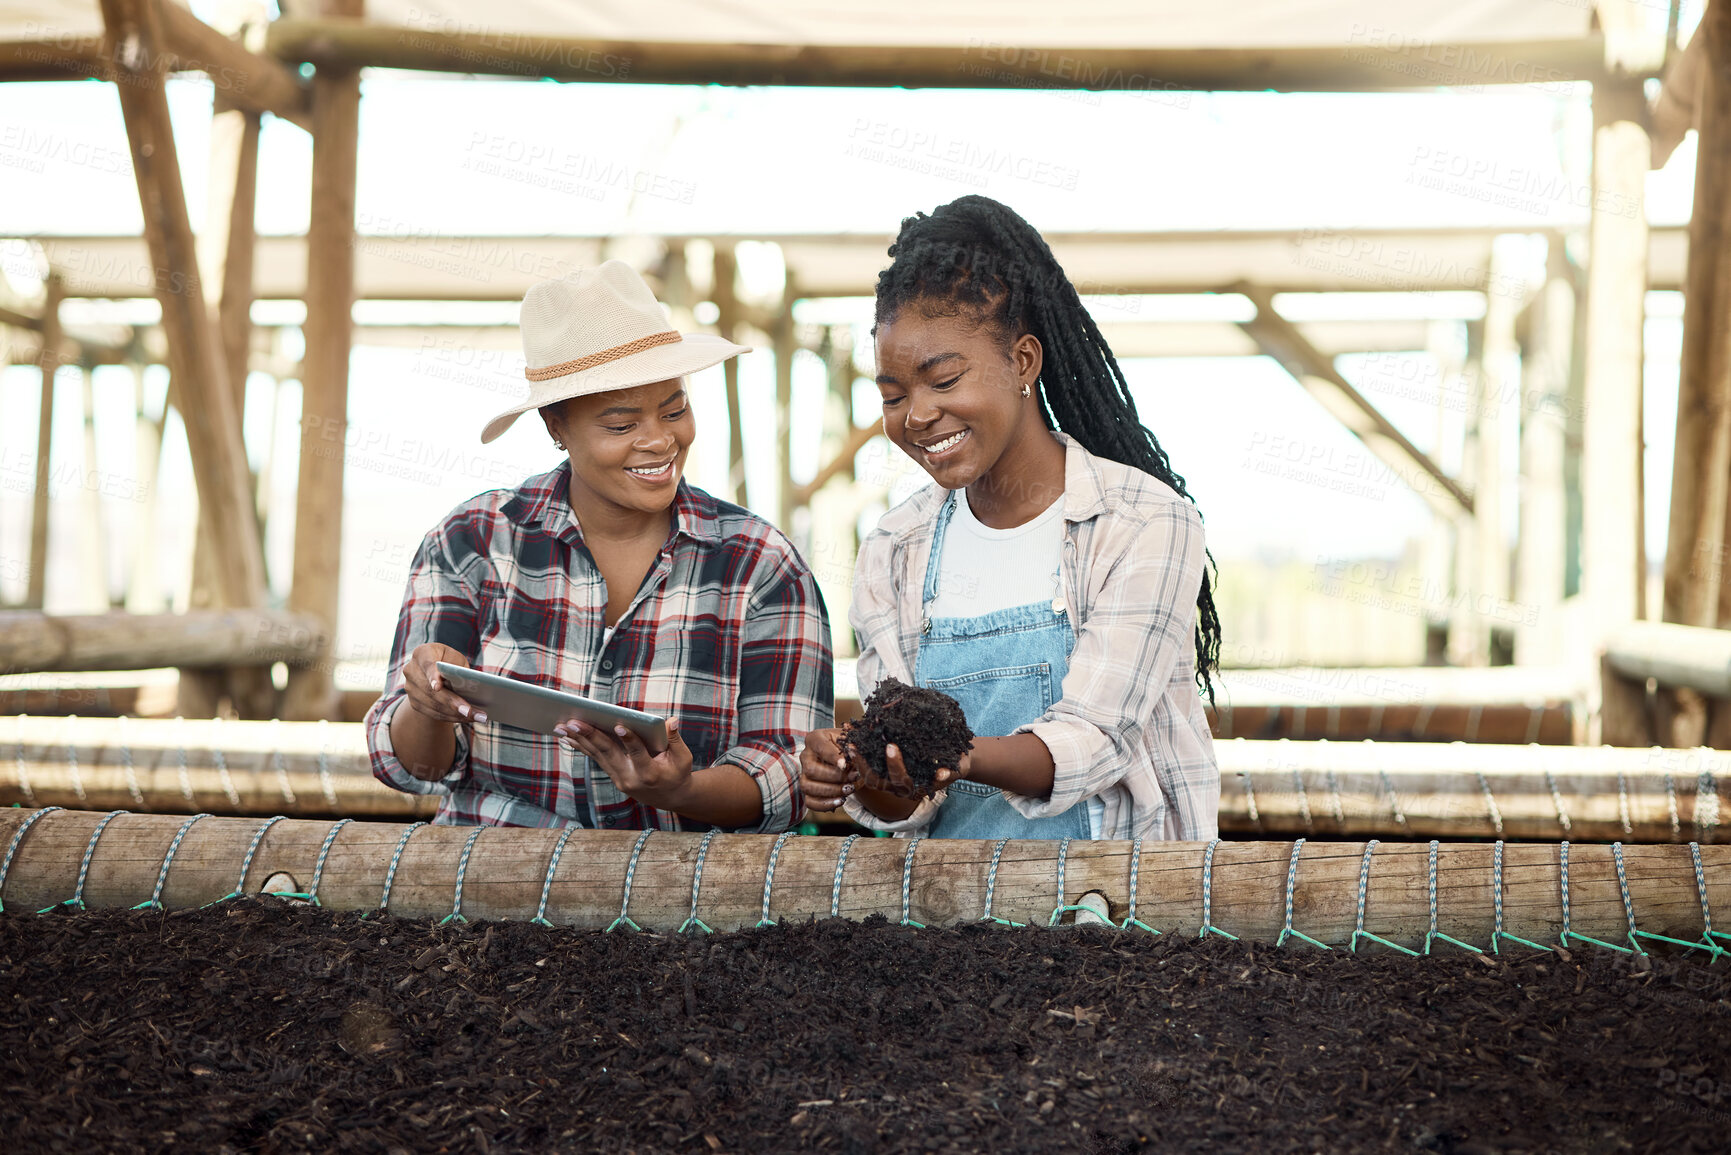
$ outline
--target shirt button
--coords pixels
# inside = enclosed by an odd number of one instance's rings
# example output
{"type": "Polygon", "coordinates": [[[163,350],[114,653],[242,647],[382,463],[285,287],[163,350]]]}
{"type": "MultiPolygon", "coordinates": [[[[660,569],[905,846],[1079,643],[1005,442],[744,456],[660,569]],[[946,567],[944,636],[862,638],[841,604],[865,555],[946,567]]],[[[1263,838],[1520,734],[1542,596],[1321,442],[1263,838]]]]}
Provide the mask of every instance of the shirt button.
{"type": "Polygon", "coordinates": [[[601,664],[601,668],[605,671],[612,671],[614,663],[610,660],[604,660],[601,664]]]}

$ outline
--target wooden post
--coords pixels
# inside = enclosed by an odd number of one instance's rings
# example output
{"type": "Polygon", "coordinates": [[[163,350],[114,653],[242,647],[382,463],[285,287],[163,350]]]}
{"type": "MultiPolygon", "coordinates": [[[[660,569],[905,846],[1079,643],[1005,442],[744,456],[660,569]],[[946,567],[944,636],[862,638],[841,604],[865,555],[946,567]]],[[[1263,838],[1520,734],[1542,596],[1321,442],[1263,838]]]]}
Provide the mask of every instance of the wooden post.
{"type": "MultiPolygon", "coordinates": [[[[548,878],[558,830],[483,828],[477,836],[460,827],[436,825],[413,831],[398,823],[357,822],[333,832],[332,822],[286,818],[263,833],[258,818],[204,817],[191,825],[176,815],[120,815],[91,847],[100,813],[0,811],[0,838],[9,844],[29,819],[2,896],[10,911],[47,907],[71,897],[89,851],[82,898],[90,908],[131,907],[152,896],[171,843],[184,829],[160,897],[170,910],[206,905],[234,892],[249,847],[248,894],[282,871],[304,891],[321,861],[319,900],[326,909],[376,911],[394,860],[389,912],[408,918],[440,918],[452,913],[460,859],[465,859],[460,912],[469,919],[529,919],[547,890],[546,918],[555,924],[600,929],[615,921],[638,832],[581,830],[571,835],[548,878]]],[[[1127,910],[1132,863],[1138,867],[1138,920],[1167,934],[1195,935],[1206,922],[1246,941],[1272,944],[1284,929],[1289,877],[1298,929],[1322,942],[1375,950],[1354,935],[1359,928],[1416,949],[1431,928],[1429,848],[1423,844],[1306,843],[1294,876],[1291,842],[1149,842],[1137,853],[1130,842],[1077,840],[1067,846],[1060,890],[1056,841],[1010,840],[997,859],[993,915],[1045,926],[1057,908],[1094,889],[1104,893],[1117,915],[1127,910]],[[1208,914],[1204,915],[1204,863],[1211,865],[1208,914]]],[[[826,916],[908,918],[928,926],[976,923],[983,914],[994,841],[862,839],[839,864],[840,838],[807,836],[782,843],[769,889],[769,918],[802,921],[826,916]]],[[[655,833],[642,843],[626,911],[646,931],[673,931],[694,915],[718,931],[754,926],[763,913],[772,835],[655,833]],[[701,878],[695,877],[699,843],[706,845],[701,878]]],[[[1495,847],[1482,843],[1450,843],[1437,849],[1437,929],[1489,951],[1500,897],[1504,932],[1552,944],[1563,929],[1562,853],[1556,844],[1512,843],[1503,848],[1500,892],[1493,882],[1495,847]]],[[[1633,844],[1620,856],[1638,928],[1688,942],[1704,936],[1702,906],[1723,911],[1731,901],[1731,846],[1702,846],[1703,901],[1689,847],[1633,844]]],[[[1608,941],[1626,939],[1630,919],[1610,846],[1575,845],[1567,856],[1570,931],[1608,941]]]]}
{"type": "MultiPolygon", "coordinates": [[[[792,272],[789,270],[780,308],[773,323],[771,342],[775,362],[776,446],[778,469],[778,528],[792,539],[794,532],[795,487],[791,475],[792,433],[791,413],[793,367],[798,348],[794,338],[793,305],[796,296],[792,272]]],[[[805,539],[809,552],[809,533],[805,539]]]]}
{"type": "Polygon", "coordinates": [[[1529,307],[1523,362],[1526,367],[1521,395],[1521,480],[1516,571],[1517,605],[1522,617],[1516,628],[1516,661],[1520,664],[1549,664],[1563,661],[1561,611],[1564,589],[1566,511],[1564,473],[1566,405],[1574,327],[1574,292],[1560,241],[1550,244],[1546,282],[1529,307]]]}
{"type": "Polygon", "coordinates": [[[163,421],[148,414],[145,384],[145,363],[135,361],[131,367],[134,375],[135,414],[135,477],[140,508],[132,526],[134,533],[124,608],[135,613],[160,612],[164,607],[158,563],[156,524],[158,507],[157,482],[163,436],[163,421]]]}
{"type": "Polygon", "coordinates": [[[1522,380],[1516,333],[1517,319],[1527,300],[1527,269],[1517,256],[1521,238],[1505,237],[1494,243],[1490,283],[1487,287],[1479,374],[1475,378],[1475,406],[1479,419],[1477,484],[1474,497],[1474,520],[1478,538],[1475,610],[1488,617],[1485,623],[1486,662],[1493,663],[1506,639],[1501,636],[1512,629],[1506,618],[1510,592],[1510,559],[1503,494],[1503,444],[1508,415],[1519,413],[1519,406],[1510,407],[1508,399],[1520,396],[1522,380]]]}
{"type": "Polygon", "coordinates": [[[47,279],[38,363],[41,375],[41,385],[31,527],[29,565],[24,606],[39,609],[44,607],[50,524],[51,452],[55,376],[60,363],[62,335],[58,309],[64,292],[59,276],[51,273],[47,279]]]}
{"type": "MultiPolygon", "coordinates": [[[[1454,550],[1447,651],[1450,666],[1483,666],[1489,663],[1488,618],[1475,610],[1474,598],[1483,568],[1478,558],[1483,539],[1476,521],[1477,502],[1482,491],[1479,474],[1484,458],[1478,447],[1481,427],[1484,423],[1482,406],[1468,405],[1463,426],[1460,483],[1473,491],[1474,509],[1457,512],[1453,518],[1454,550]]],[[[1483,323],[1475,322],[1468,325],[1467,354],[1458,383],[1470,398],[1481,394],[1483,377],[1483,323]]]]}
{"type": "MultiPolygon", "coordinates": [[[[744,508],[747,504],[747,491],[744,463],[744,438],[739,383],[739,365],[737,357],[727,359],[723,364],[725,389],[729,423],[729,481],[734,502],[744,508]]],[[[739,307],[736,285],[737,263],[731,243],[717,241],[714,245],[713,297],[718,310],[717,331],[726,340],[738,342],[739,307]]]]}
{"type": "MultiPolygon", "coordinates": [[[[320,69],[313,81],[314,146],[311,214],[308,235],[302,420],[290,608],[321,618],[333,638],[337,621],[343,516],[343,483],[354,290],[354,228],[360,85],[358,69],[335,66],[320,69]]],[[[304,719],[330,717],[337,706],[329,659],[291,670],[282,711],[286,717],[304,719]]],[[[362,16],[362,0],[322,0],[323,15],[356,18],[362,16]]]]}
{"type": "Polygon", "coordinates": [[[127,129],[169,353],[177,405],[184,418],[201,507],[209,508],[211,525],[219,528],[225,547],[218,554],[218,586],[224,604],[233,608],[258,604],[264,589],[262,549],[250,499],[250,478],[225,368],[203,298],[194,238],[188,215],[161,72],[162,42],[154,5],[146,0],[101,0],[106,30],[106,49],[115,67],[116,87],[127,129]]]}
{"type": "Polygon", "coordinates": [[[88,612],[102,612],[110,607],[107,543],[101,499],[106,488],[96,474],[99,469],[95,425],[95,404],[92,368],[87,365],[80,368],[82,415],[83,453],[81,480],[83,510],[80,555],[84,610],[88,612]]]}
{"type": "Polygon", "coordinates": [[[1644,185],[1650,158],[1650,144],[1644,127],[1645,103],[1640,81],[1597,83],[1593,93],[1594,124],[1586,334],[1583,471],[1583,593],[1589,600],[1589,619],[1598,636],[1580,640],[1595,649],[1606,633],[1641,615],[1645,588],[1645,551],[1639,535],[1643,486],[1642,401],[1644,298],[1647,288],[1648,232],[1644,204],[1644,185]]]}

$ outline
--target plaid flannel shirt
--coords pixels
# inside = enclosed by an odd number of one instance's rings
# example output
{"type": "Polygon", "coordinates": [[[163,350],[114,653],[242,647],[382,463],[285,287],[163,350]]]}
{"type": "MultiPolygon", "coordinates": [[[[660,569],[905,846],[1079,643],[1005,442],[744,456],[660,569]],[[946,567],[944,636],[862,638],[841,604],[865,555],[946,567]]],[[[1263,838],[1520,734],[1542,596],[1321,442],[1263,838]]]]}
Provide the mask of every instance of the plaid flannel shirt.
{"type": "MultiPolygon", "coordinates": [[[[1095,795],[1103,802],[1101,837],[1198,840],[1216,837],[1220,777],[1210,728],[1194,680],[1194,609],[1206,558],[1202,522],[1194,506],[1145,472],[1088,453],[1070,438],[1057,434],[1066,449],[1062,582],[1076,637],[1060,699],[1039,719],[1015,731],[1038,734],[1050,750],[1056,768],[1051,796],[1038,800],[1005,792],[1007,800],[1029,818],[1054,816],[1095,795]]],[[[937,513],[947,491],[930,484],[884,516],[858,552],[850,619],[859,642],[858,678],[863,699],[888,675],[912,684],[923,613],[921,593],[937,513]]],[[[880,820],[851,797],[845,807],[850,816],[865,826],[911,834],[929,825],[944,797],[941,792],[902,823],[880,820]]]]}
{"type": "Polygon", "coordinates": [[[386,690],[365,721],[375,777],[405,792],[443,795],[436,820],[443,823],[685,830],[708,827],[637,803],[581,752],[566,752],[554,738],[495,724],[459,727],[457,750],[450,772],[436,782],[416,778],[394,756],[390,722],[406,704],[402,665],[416,646],[437,641],[465,654],[474,668],[677,719],[698,768],[728,762],[749,772],[763,794],[759,832],[786,830],[803,816],[798,754],[804,733],[833,722],[833,663],[827,613],[811,571],[783,535],[751,513],[681,482],[674,503],[675,527],[630,606],[611,630],[605,626],[606,590],[568,501],[569,463],[509,490],[488,491],[461,505],[426,537],[416,555],[397,627],[386,690]]]}

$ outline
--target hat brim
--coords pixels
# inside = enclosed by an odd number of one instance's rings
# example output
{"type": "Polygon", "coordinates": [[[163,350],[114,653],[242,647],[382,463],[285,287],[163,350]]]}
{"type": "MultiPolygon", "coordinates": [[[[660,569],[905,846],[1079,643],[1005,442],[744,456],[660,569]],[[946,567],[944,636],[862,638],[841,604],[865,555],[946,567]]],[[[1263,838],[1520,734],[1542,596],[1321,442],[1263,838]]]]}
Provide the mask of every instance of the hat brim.
{"type": "Polygon", "coordinates": [[[521,403],[495,416],[482,428],[481,441],[484,445],[498,438],[525,412],[571,398],[635,387],[683,376],[712,367],[732,357],[751,351],[751,347],[736,344],[714,334],[684,334],[679,342],[654,347],[597,367],[530,384],[529,396],[521,403]]]}

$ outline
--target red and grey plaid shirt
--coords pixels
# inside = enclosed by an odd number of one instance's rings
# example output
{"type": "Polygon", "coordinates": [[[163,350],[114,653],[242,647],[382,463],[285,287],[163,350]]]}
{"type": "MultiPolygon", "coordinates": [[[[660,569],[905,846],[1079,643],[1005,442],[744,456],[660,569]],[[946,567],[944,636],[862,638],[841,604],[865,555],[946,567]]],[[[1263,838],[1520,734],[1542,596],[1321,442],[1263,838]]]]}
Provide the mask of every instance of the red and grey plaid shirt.
{"type": "Polygon", "coordinates": [[[708,829],[669,812],[648,808],[624,794],[582,753],[562,751],[556,739],[497,724],[458,727],[458,748],[451,772],[436,782],[416,778],[395,758],[389,723],[407,705],[401,667],[416,646],[437,641],[464,654],[475,668],[677,719],[697,768],[727,762],[745,769],[761,787],[762,816],[754,831],[786,830],[802,817],[798,753],[805,732],[833,724],[832,643],[826,611],[811,571],[783,535],[762,519],[682,482],[675,497],[673,531],[630,606],[611,630],[605,624],[606,590],[568,501],[569,463],[509,490],[488,491],[461,505],[424,539],[414,562],[396,632],[386,690],[366,721],[373,772],[383,783],[408,792],[443,795],[436,822],[641,829],[708,829]]]}

